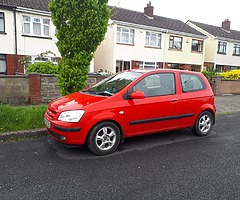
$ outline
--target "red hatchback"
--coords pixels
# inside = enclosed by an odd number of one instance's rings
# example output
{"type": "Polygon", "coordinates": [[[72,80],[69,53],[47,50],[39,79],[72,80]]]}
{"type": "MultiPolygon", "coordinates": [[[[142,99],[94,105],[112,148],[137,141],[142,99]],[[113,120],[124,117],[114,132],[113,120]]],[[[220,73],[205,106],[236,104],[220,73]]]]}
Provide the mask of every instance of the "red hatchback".
{"type": "Polygon", "coordinates": [[[97,155],[105,155],[113,152],[124,138],[146,134],[185,128],[191,128],[193,132],[200,136],[205,136],[210,133],[215,122],[216,108],[214,104],[214,96],[210,85],[206,78],[200,73],[180,70],[169,70],[160,69],[156,70],[137,70],[125,71],[114,75],[100,82],[91,88],[65,96],[50,103],[46,112],[44,118],[48,133],[56,140],[67,145],[80,145],[87,144],[90,150],[97,155]]]}

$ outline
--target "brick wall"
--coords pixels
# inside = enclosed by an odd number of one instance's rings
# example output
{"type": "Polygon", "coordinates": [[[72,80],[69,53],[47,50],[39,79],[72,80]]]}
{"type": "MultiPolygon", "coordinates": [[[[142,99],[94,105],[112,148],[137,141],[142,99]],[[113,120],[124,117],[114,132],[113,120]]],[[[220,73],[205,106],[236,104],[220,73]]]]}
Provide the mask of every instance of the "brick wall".
{"type": "MultiPolygon", "coordinates": [[[[55,99],[61,97],[60,91],[58,85],[57,77],[54,75],[47,75],[32,73],[28,75],[18,75],[10,76],[0,75],[0,103],[18,105],[27,104],[44,103],[48,103],[55,99]]],[[[87,82],[88,86],[92,86],[106,77],[107,76],[89,75],[89,78],[87,82]]]]}
{"type": "MultiPolygon", "coordinates": [[[[47,75],[35,74],[33,73],[28,75],[21,75],[23,76],[18,75],[10,76],[0,75],[0,103],[18,105],[26,104],[43,103],[48,103],[57,98],[61,97],[56,76],[52,75],[47,75]]],[[[230,94],[240,94],[240,80],[224,80],[220,77],[214,77],[212,85],[213,89],[215,95],[230,94]]],[[[88,86],[92,86],[106,77],[107,76],[89,75],[88,86]]]]}
{"type": "Polygon", "coordinates": [[[240,94],[240,80],[222,80],[222,77],[218,76],[214,77],[213,78],[212,85],[213,91],[216,96],[224,94],[240,94]]]}
{"type": "Polygon", "coordinates": [[[52,75],[41,75],[41,102],[44,103],[48,103],[57,98],[61,97],[60,90],[58,84],[57,77],[52,75]]]}
{"type": "Polygon", "coordinates": [[[15,76],[7,76],[4,75],[0,76],[0,103],[9,104],[7,103],[21,105],[21,104],[25,104],[29,103],[29,96],[30,98],[29,91],[29,80],[28,76],[24,75],[24,76],[13,75],[15,76]]]}

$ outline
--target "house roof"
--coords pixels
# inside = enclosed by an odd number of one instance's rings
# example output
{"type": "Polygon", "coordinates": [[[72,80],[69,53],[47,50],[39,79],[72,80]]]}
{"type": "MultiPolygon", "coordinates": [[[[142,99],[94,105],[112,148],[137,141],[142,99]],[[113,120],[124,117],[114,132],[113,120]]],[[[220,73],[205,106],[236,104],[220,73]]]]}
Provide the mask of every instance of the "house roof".
{"type": "Polygon", "coordinates": [[[225,31],[227,30],[225,30],[221,27],[205,24],[199,22],[189,21],[191,23],[197,26],[214,36],[223,38],[236,40],[240,40],[240,32],[235,30],[225,31]]]}
{"type": "Polygon", "coordinates": [[[2,5],[4,6],[19,7],[32,9],[42,11],[48,11],[49,13],[48,6],[49,0],[0,0],[0,6],[2,5]]]}
{"type": "MultiPolygon", "coordinates": [[[[121,8],[117,7],[109,7],[113,9],[112,12],[111,19],[113,20],[139,25],[163,29],[171,31],[175,31],[190,34],[202,36],[204,36],[203,34],[192,28],[185,23],[179,20],[173,19],[168,18],[154,15],[152,19],[146,16],[143,12],[139,12],[131,10],[121,8]]],[[[41,11],[45,11],[49,12],[48,7],[49,0],[0,0],[0,5],[27,8],[41,11]]]]}
{"type": "Polygon", "coordinates": [[[113,9],[112,13],[110,18],[113,20],[130,23],[131,24],[143,25],[144,26],[159,28],[164,29],[171,31],[175,31],[190,34],[202,36],[204,35],[191,27],[185,23],[179,20],[175,19],[168,18],[155,15],[151,18],[148,17],[142,12],[135,11],[122,8],[118,7],[109,7],[113,9]]]}

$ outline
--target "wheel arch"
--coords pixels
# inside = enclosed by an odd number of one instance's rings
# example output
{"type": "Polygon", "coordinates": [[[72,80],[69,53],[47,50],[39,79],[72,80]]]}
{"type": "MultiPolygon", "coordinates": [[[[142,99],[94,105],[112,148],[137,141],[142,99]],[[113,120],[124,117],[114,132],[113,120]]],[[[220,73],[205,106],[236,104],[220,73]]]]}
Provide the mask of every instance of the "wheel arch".
{"type": "Polygon", "coordinates": [[[216,118],[215,120],[216,117],[216,114],[215,113],[212,109],[208,108],[208,109],[202,111],[199,115],[204,112],[210,112],[213,118],[213,126],[215,123],[216,118]]]}

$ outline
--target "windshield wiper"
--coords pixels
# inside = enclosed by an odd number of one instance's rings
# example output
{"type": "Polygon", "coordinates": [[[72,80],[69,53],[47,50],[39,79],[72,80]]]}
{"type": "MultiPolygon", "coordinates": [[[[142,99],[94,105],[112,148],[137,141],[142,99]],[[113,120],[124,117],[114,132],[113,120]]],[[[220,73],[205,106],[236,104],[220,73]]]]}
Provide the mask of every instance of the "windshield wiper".
{"type": "Polygon", "coordinates": [[[80,91],[83,93],[95,95],[109,96],[112,96],[113,94],[113,93],[106,91],[99,91],[101,92],[95,91],[80,91]]]}
{"type": "Polygon", "coordinates": [[[100,92],[96,92],[97,95],[110,96],[112,96],[114,94],[107,91],[102,91],[100,92]]]}

